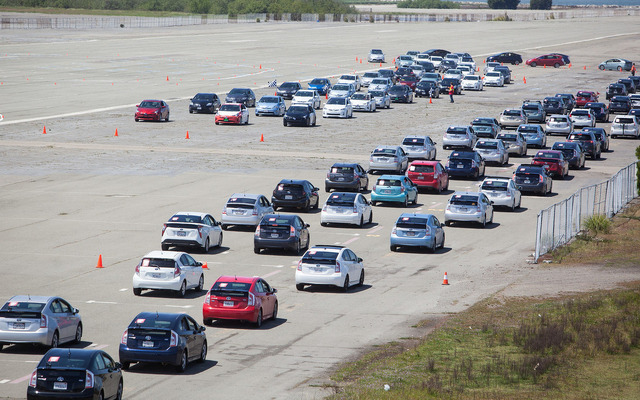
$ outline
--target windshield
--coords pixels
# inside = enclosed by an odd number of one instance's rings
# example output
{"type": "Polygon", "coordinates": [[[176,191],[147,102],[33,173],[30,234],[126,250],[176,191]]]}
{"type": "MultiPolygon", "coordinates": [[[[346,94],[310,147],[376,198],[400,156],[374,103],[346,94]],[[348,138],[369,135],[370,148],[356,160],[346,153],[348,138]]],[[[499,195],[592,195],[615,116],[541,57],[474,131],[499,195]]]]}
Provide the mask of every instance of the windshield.
{"type": "Polygon", "coordinates": [[[372,84],[377,84],[386,85],[388,81],[385,79],[373,79],[371,83],[372,84]]]}
{"type": "Polygon", "coordinates": [[[235,88],[229,92],[229,95],[243,95],[248,93],[247,89],[243,89],[235,88]]]}
{"type": "Polygon", "coordinates": [[[199,93],[192,99],[197,100],[213,100],[214,98],[213,94],[207,94],[199,93]]]}
{"type": "Polygon", "coordinates": [[[293,105],[295,106],[290,106],[290,109],[289,107],[288,112],[293,113],[305,113],[308,111],[308,107],[306,106],[297,106],[293,105]]]}
{"type": "Polygon", "coordinates": [[[356,193],[343,193],[339,194],[333,194],[327,199],[326,204],[334,206],[347,206],[349,207],[353,206],[356,197],[356,193]]]}
{"type": "Polygon", "coordinates": [[[385,93],[383,92],[385,91],[370,91],[369,94],[373,97],[383,97],[385,93]]]}
{"type": "Polygon", "coordinates": [[[346,98],[336,97],[332,97],[331,99],[330,97],[326,103],[327,104],[345,105],[346,103],[346,98]]]}
{"type": "Polygon", "coordinates": [[[356,79],[357,78],[353,75],[343,75],[339,78],[342,80],[355,81],[356,79]]]}
{"type": "Polygon", "coordinates": [[[389,92],[392,93],[404,93],[406,89],[405,90],[405,86],[395,86],[391,88],[389,92]]]}
{"type": "Polygon", "coordinates": [[[280,87],[280,89],[294,89],[298,87],[298,84],[297,84],[293,82],[284,82],[280,87]]]}
{"type": "Polygon", "coordinates": [[[500,73],[496,72],[489,72],[485,75],[488,77],[500,77],[501,75],[500,73]]]}
{"type": "Polygon", "coordinates": [[[237,112],[241,110],[241,106],[239,105],[229,104],[225,104],[220,107],[219,111],[233,111],[237,112]]]}
{"type": "Polygon", "coordinates": [[[314,92],[312,91],[298,91],[295,96],[298,97],[312,97],[314,96],[314,92]]]}
{"type": "Polygon", "coordinates": [[[279,101],[280,100],[276,97],[270,96],[264,96],[266,97],[262,97],[259,102],[262,103],[278,103],[279,101]]]}
{"type": "Polygon", "coordinates": [[[480,79],[479,76],[471,75],[469,75],[465,77],[464,80],[469,81],[478,81],[480,79]]]}
{"type": "Polygon", "coordinates": [[[376,72],[368,72],[364,74],[363,77],[372,78],[378,77],[380,75],[376,72]]]}
{"type": "Polygon", "coordinates": [[[139,107],[142,108],[159,108],[161,105],[161,103],[157,101],[145,101],[141,102],[139,107]]]}
{"type": "Polygon", "coordinates": [[[325,84],[325,81],[323,79],[319,79],[318,78],[311,80],[310,84],[315,85],[320,85],[325,84]]]}
{"type": "Polygon", "coordinates": [[[342,84],[338,84],[333,86],[333,90],[342,91],[348,91],[350,86],[342,84]]]}
{"type": "Polygon", "coordinates": [[[354,100],[368,100],[367,94],[361,93],[357,93],[351,96],[353,97],[350,97],[354,100]]]}

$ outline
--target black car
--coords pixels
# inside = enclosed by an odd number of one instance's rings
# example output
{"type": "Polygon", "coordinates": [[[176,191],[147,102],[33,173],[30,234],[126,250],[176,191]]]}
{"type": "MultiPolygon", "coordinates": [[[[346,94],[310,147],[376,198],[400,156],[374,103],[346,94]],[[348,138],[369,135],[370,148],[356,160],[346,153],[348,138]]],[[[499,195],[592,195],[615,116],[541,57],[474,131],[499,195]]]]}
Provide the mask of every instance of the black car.
{"type": "Polygon", "coordinates": [[[508,63],[516,65],[520,65],[523,61],[521,55],[516,53],[507,52],[503,52],[495,55],[490,56],[486,58],[486,62],[493,62],[508,63]]]}
{"type": "Polygon", "coordinates": [[[631,102],[629,96],[614,96],[610,101],[608,109],[610,113],[620,113],[627,114],[631,109],[631,102]]]}
{"type": "Polygon", "coordinates": [[[511,70],[506,66],[496,66],[498,67],[494,67],[494,71],[499,72],[503,75],[504,79],[504,83],[507,84],[511,83],[511,70]]]}
{"type": "Polygon", "coordinates": [[[627,89],[625,85],[621,83],[613,83],[608,86],[606,94],[606,99],[608,100],[618,95],[626,96],[628,93],[627,89]]]}
{"type": "Polygon", "coordinates": [[[292,99],[295,94],[303,88],[299,82],[284,82],[278,87],[276,91],[276,95],[280,96],[286,99],[292,99]]]}
{"type": "Polygon", "coordinates": [[[419,65],[423,67],[425,73],[430,72],[435,72],[435,67],[433,63],[429,61],[423,60],[418,60],[414,62],[416,63],[414,64],[419,65]]]}
{"type": "Polygon", "coordinates": [[[439,98],[440,88],[436,81],[426,80],[428,81],[421,81],[416,84],[415,91],[415,96],[420,97],[430,97],[439,98]]]}
{"type": "Polygon", "coordinates": [[[450,178],[454,178],[459,177],[476,179],[481,176],[485,176],[485,162],[481,155],[476,151],[453,151],[450,155],[446,164],[445,168],[450,178]]]}
{"type": "Polygon", "coordinates": [[[585,151],[585,153],[589,155],[591,159],[599,159],[601,155],[601,145],[599,140],[595,136],[593,132],[587,131],[575,131],[569,134],[566,141],[579,143],[585,151]]]}
{"type": "Polygon", "coordinates": [[[310,243],[309,224],[305,223],[298,215],[265,214],[257,227],[254,236],[254,253],[259,254],[262,249],[276,249],[289,250],[298,255],[302,249],[308,249],[310,243]]]}
{"type": "Polygon", "coordinates": [[[580,143],[574,142],[557,142],[552,145],[552,150],[557,150],[562,152],[565,158],[569,163],[569,168],[579,169],[584,167],[586,158],[584,150],[580,143]]]}
{"type": "Polygon", "coordinates": [[[461,94],[462,90],[460,80],[456,78],[446,78],[442,80],[441,85],[441,90],[440,88],[441,93],[443,93],[448,94],[450,86],[453,85],[454,87],[454,94],[459,95],[461,94]]]}
{"type": "Polygon", "coordinates": [[[640,75],[634,75],[632,76],[628,76],[628,79],[630,79],[633,81],[636,88],[636,91],[640,85],[640,75]]]}
{"type": "Polygon", "coordinates": [[[592,127],[584,127],[581,131],[591,132],[595,134],[596,139],[600,142],[601,146],[601,151],[608,151],[610,142],[608,134],[604,128],[592,127]]]}
{"type": "Polygon", "coordinates": [[[439,69],[440,73],[445,72],[450,69],[453,69],[457,67],[457,63],[453,60],[449,59],[443,59],[440,64],[439,69]]]}
{"type": "Polygon", "coordinates": [[[629,95],[630,94],[636,93],[636,86],[635,82],[631,79],[627,78],[621,78],[623,79],[619,79],[617,83],[623,84],[626,88],[629,95]]]}
{"type": "Polygon", "coordinates": [[[396,102],[413,103],[413,92],[409,86],[403,85],[395,85],[389,90],[389,94],[392,102],[396,102]]]}
{"type": "Polygon", "coordinates": [[[204,112],[213,114],[218,110],[221,104],[219,97],[214,93],[198,93],[190,100],[189,109],[189,113],[199,113],[204,112]]]}
{"type": "Polygon", "coordinates": [[[225,103],[239,103],[243,104],[247,107],[255,106],[256,101],[256,97],[254,93],[251,89],[245,88],[234,88],[226,95],[225,103]]]}
{"type": "Polygon", "coordinates": [[[550,53],[550,55],[556,55],[562,57],[564,64],[564,65],[568,65],[572,63],[571,62],[569,56],[564,54],[558,53],[550,53]]]}
{"type": "Polygon", "coordinates": [[[584,108],[592,109],[595,115],[597,122],[609,122],[609,111],[608,106],[604,103],[594,102],[590,102],[586,104],[584,108]]]}
{"type": "Polygon", "coordinates": [[[564,101],[566,106],[567,112],[568,113],[574,108],[576,104],[576,100],[574,95],[573,94],[563,93],[559,93],[554,96],[563,98],[564,101]]]}
{"type": "Polygon", "coordinates": [[[377,71],[380,76],[381,77],[390,79],[393,84],[397,83],[396,82],[396,77],[395,72],[394,70],[386,69],[381,69],[377,71]]]}
{"type": "Polygon", "coordinates": [[[398,80],[405,76],[415,76],[415,74],[411,68],[407,67],[400,67],[395,72],[395,76],[397,81],[398,80]]]}
{"type": "Polygon", "coordinates": [[[633,108],[629,111],[628,115],[630,115],[635,116],[639,123],[640,123],[640,108],[633,108]]]}
{"type": "Polygon", "coordinates": [[[316,126],[316,115],[315,111],[311,105],[305,104],[294,104],[289,107],[286,111],[283,117],[283,124],[285,127],[294,124],[299,125],[312,126],[316,126]]]}
{"type": "Polygon", "coordinates": [[[273,193],[271,202],[274,210],[285,207],[301,208],[308,212],[311,208],[316,209],[318,208],[319,202],[318,188],[306,180],[302,180],[282,179],[276,186],[273,193]]]}
{"type": "Polygon", "coordinates": [[[369,180],[368,172],[359,164],[355,163],[335,163],[328,172],[325,181],[325,191],[329,192],[333,189],[338,189],[341,191],[349,190],[357,192],[361,190],[366,191],[368,190],[369,180]]]}
{"type": "Polygon", "coordinates": [[[190,316],[184,313],[140,312],[132,321],[123,333],[119,349],[119,358],[124,370],[129,369],[131,363],[141,362],[170,364],[174,366],[178,372],[184,372],[190,361],[205,362],[207,353],[207,340],[204,332],[206,328],[200,325],[190,316]]]}
{"type": "Polygon", "coordinates": [[[54,399],[121,399],[123,391],[123,381],[120,363],[115,362],[105,351],[93,349],[51,348],[43,357],[31,375],[27,389],[27,400],[54,399]]]}
{"type": "Polygon", "coordinates": [[[552,189],[552,178],[550,177],[547,165],[540,165],[522,164],[517,167],[513,175],[513,179],[516,186],[522,193],[531,192],[546,195],[551,193],[552,189]]]}
{"type": "Polygon", "coordinates": [[[426,51],[421,54],[427,54],[430,56],[434,56],[443,57],[443,59],[446,55],[451,53],[450,51],[442,49],[430,49],[426,51]]]}
{"type": "Polygon", "coordinates": [[[563,98],[559,97],[545,97],[543,101],[543,110],[549,115],[554,114],[558,114],[563,115],[567,113],[567,108],[563,98]]]}

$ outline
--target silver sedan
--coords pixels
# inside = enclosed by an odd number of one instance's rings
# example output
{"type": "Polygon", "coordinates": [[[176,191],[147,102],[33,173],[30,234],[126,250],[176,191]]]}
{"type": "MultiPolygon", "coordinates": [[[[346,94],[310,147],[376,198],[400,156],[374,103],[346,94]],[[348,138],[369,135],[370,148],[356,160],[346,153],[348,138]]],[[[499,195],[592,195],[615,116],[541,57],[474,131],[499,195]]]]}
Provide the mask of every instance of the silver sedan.
{"type": "Polygon", "coordinates": [[[474,150],[479,153],[482,158],[487,162],[492,162],[496,163],[500,165],[506,165],[509,161],[509,155],[502,141],[498,139],[479,139],[474,148],[474,150]]]}

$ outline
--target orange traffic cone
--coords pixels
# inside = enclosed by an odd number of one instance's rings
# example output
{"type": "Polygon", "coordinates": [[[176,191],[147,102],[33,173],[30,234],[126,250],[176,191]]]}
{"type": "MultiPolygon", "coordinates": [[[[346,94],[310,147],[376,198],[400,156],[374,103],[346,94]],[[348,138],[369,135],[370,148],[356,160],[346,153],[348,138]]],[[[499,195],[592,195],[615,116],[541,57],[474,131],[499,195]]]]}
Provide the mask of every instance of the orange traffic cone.
{"type": "Polygon", "coordinates": [[[358,62],[358,58],[356,55],[355,60],[357,62],[358,62]]]}
{"type": "Polygon", "coordinates": [[[262,69],[261,63],[259,66],[259,69],[262,69]]]}
{"type": "Polygon", "coordinates": [[[382,67],[382,63],[380,63],[379,66],[382,67]]]}
{"type": "Polygon", "coordinates": [[[42,134],[46,134],[47,133],[46,130],[46,126],[43,126],[43,130],[42,134]]]}
{"type": "Polygon", "coordinates": [[[526,84],[527,82],[526,81],[526,77],[523,77],[523,83],[526,84]]]}
{"type": "Polygon", "coordinates": [[[483,59],[483,63],[486,63],[486,59],[483,59]]]}
{"type": "Polygon", "coordinates": [[[277,96],[277,92],[278,91],[274,92],[274,96],[277,96]]]}
{"type": "Polygon", "coordinates": [[[328,92],[326,92],[325,95],[325,99],[328,99],[328,92]]]}
{"type": "Polygon", "coordinates": [[[188,130],[187,129],[185,139],[190,139],[188,130]]]}
{"type": "Polygon", "coordinates": [[[167,74],[166,81],[169,81],[169,78],[167,74]]]}
{"type": "Polygon", "coordinates": [[[585,70],[588,68],[585,66],[582,68],[585,70]]]}
{"type": "Polygon", "coordinates": [[[542,66],[544,67],[542,68],[546,68],[546,64],[542,66]]]}
{"type": "Polygon", "coordinates": [[[568,67],[571,68],[572,66],[571,62],[570,64],[569,62],[568,67]]]}
{"type": "Polygon", "coordinates": [[[204,264],[203,262],[202,269],[204,269],[208,270],[209,268],[208,269],[208,264],[205,262],[204,264]]]}
{"type": "Polygon", "coordinates": [[[359,63],[362,63],[362,59],[361,60],[360,58],[359,63]]]}
{"type": "Polygon", "coordinates": [[[116,127],[114,136],[116,137],[120,136],[118,134],[118,131],[116,127]]]}
{"type": "Polygon", "coordinates": [[[445,272],[444,275],[444,277],[442,285],[449,285],[447,272],[445,272]]]}
{"type": "Polygon", "coordinates": [[[264,136],[265,135],[261,134],[260,142],[264,142],[264,136]]]}
{"type": "Polygon", "coordinates": [[[432,99],[430,96],[429,100],[429,104],[432,104],[432,99]]]}
{"type": "Polygon", "coordinates": [[[103,268],[102,256],[100,253],[99,257],[98,262],[95,268],[103,268]]]}

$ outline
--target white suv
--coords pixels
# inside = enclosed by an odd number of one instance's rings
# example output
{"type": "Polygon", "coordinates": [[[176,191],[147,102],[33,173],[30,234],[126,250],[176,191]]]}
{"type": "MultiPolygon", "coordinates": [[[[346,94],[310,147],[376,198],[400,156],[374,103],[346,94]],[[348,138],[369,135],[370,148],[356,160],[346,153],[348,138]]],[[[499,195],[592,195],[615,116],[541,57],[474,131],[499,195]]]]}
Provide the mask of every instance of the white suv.
{"type": "Polygon", "coordinates": [[[136,266],[132,281],[134,295],[139,296],[143,289],[172,290],[178,292],[180,297],[184,297],[187,289],[203,290],[204,280],[202,263],[196,261],[188,254],[183,252],[163,251],[152,251],[144,256],[138,265],[136,266]]]}
{"type": "Polygon", "coordinates": [[[355,255],[353,251],[343,246],[327,245],[317,245],[309,249],[299,260],[295,275],[296,289],[303,290],[306,285],[328,285],[340,287],[344,292],[348,291],[349,287],[363,284],[365,274],[363,264],[363,260],[355,255]]]}
{"type": "Polygon", "coordinates": [[[616,116],[611,126],[610,133],[611,139],[619,136],[632,136],[636,138],[640,136],[640,129],[638,121],[635,116],[631,115],[621,115],[616,116]]]}

